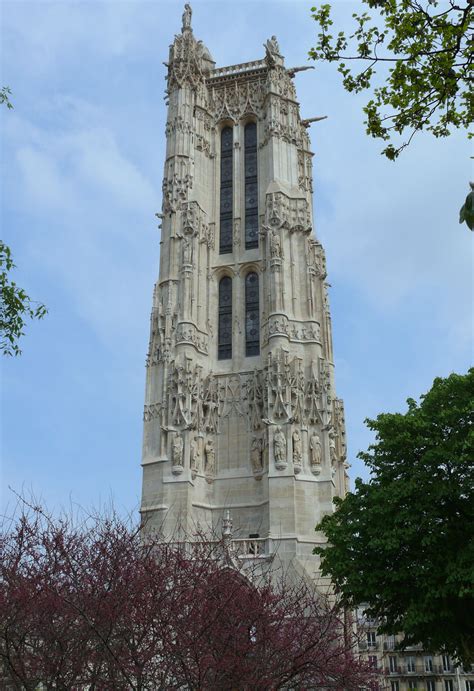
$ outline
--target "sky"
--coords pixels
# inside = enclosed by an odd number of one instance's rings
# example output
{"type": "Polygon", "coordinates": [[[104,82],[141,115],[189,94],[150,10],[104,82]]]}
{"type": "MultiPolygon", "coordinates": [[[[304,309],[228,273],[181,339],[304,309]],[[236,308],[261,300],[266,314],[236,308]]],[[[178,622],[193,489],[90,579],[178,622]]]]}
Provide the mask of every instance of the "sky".
{"type": "MultiPolygon", "coordinates": [[[[159,237],[155,213],[160,211],[165,138],[164,67],[169,45],[181,27],[182,2],[158,0],[58,2],[1,1],[1,84],[11,87],[14,110],[1,109],[1,237],[10,245],[17,268],[13,278],[35,299],[45,303],[50,311],[44,321],[28,324],[21,357],[2,360],[1,455],[1,503],[10,506],[17,492],[35,496],[53,510],[73,504],[98,508],[112,501],[120,512],[136,512],[140,501],[142,417],[152,289],[158,273],[159,237]]],[[[406,397],[417,397],[429,390],[435,377],[466,372],[472,362],[473,320],[472,232],[458,224],[458,213],[473,178],[469,156],[473,152],[462,131],[440,141],[420,134],[395,164],[379,155],[383,145],[365,134],[362,109],[367,97],[345,93],[334,65],[321,64],[295,77],[302,117],[329,116],[313,126],[315,232],[327,251],[337,392],[345,400],[350,476],[367,478],[367,470],[355,456],[373,440],[363,421],[382,412],[406,411],[406,397]]],[[[310,0],[193,0],[194,35],[205,42],[219,67],[263,58],[265,40],[276,33],[288,66],[305,65],[316,35],[310,0]]],[[[338,26],[349,27],[350,17],[363,3],[333,2],[338,26]]]]}

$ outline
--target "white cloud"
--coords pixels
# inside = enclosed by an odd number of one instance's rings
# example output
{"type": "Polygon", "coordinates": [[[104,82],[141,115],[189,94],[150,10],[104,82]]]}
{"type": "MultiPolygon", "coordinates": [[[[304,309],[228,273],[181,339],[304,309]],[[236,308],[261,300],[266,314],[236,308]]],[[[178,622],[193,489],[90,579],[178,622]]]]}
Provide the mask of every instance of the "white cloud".
{"type": "Polygon", "coordinates": [[[133,330],[138,313],[137,304],[146,305],[145,296],[151,294],[152,280],[150,269],[155,263],[146,251],[159,198],[154,186],[121,150],[115,133],[101,124],[102,115],[92,104],[71,98],[56,99],[54,115],[61,126],[56,128],[34,125],[14,115],[7,125],[7,140],[18,166],[17,170],[10,171],[8,204],[18,209],[27,209],[33,218],[32,229],[24,229],[33,266],[40,266],[59,282],[69,294],[78,313],[90,324],[105,343],[114,345],[123,333],[125,321],[133,330]],[[146,270],[137,277],[137,268],[141,264],[146,270]]]}

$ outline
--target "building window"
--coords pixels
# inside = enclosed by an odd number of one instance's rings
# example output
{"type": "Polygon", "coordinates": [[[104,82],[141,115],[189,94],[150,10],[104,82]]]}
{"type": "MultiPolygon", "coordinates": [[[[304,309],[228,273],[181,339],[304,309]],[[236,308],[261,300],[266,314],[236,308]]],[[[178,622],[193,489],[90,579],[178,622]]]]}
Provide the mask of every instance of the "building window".
{"type": "Polygon", "coordinates": [[[433,660],[431,656],[425,656],[424,660],[425,670],[427,672],[432,672],[433,670],[433,660]]]}
{"type": "Polygon", "coordinates": [[[219,284],[218,309],[218,360],[229,359],[232,357],[232,281],[230,277],[226,276],[221,279],[219,284]]]}
{"type": "Polygon", "coordinates": [[[466,680],[465,684],[466,690],[467,691],[474,691],[474,681],[470,680],[466,680]]]}
{"type": "Polygon", "coordinates": [[[249,123],[245,126],[244,135],[244,153],[245,159],[244,163],[245,175],[245,248],[248,249],[258,247],[258,191],[257,168],[257,128],[256,123],[249,123]]]}
{"type": "Polygon", "coordinates": [[[449,656],[447,655],[443,655],[442,658],[443,671],[447,672],[451,671],[451,661],[449,656]]]}
{"type": "Polygon", "coordinates": [[[377,669],[377,656],[375,655],[369,655],[368,657],[368,661],[370,666],[375,669],[377,669]]]}
{"type": "Polygon", "coordinates": [[[444,691],[454,691],[454,687],[453,680],[451,679],[446,679],[448,680],[444,680],[444,691]]]}
{"type": "Polygon", "coordinates": [[[412,680],[408,682],[408,689],[414,691],[418,688],[417,683],[415,680],[412,680]]]}
{"type": "Polygon", "coordinates": [[[368,631],[367,634],[367,643],[368,647],[375,647],[376,645],[376,632],[374,631],[368,631]]]}
{"type": "Polygon", "coordinates": [[[259,316],[259,284],[258,275],[253,272],[247,275],[245,279],[245,328],[246,350],[246,356],[251,356],[258,355],[260,351],[259,316]]]}
{"type": "Polygon", "coordinates": [[[221,152],[220,205],[220,239],[219,250],[220,254],[228,253],[232,252],[233,232],[233,127],[225,127],[221,132],[221,152]]]}
{"type": "Polygon", "coordinates": [[[392,672],[392,673],[397,671],[397,657],[395,656],[389,656],[389,671],[392,672]]]}
{"type": "Polygon", "coordinates": [[[391,681],[390,684],[390,691],[399,691],[399,682],[397,681],[391,681]]]}
{"type": "Polygon", "coordinates": [[[406,664],[407,672],[415,672],[415,658],[416,657],[410,656],[406,658],[406,664]]]}
{"type": "Polygon", "coordinates": [[[427,683],[427,691],[436,691],[436,684],[434,680],[428,680],[427,683]]]}

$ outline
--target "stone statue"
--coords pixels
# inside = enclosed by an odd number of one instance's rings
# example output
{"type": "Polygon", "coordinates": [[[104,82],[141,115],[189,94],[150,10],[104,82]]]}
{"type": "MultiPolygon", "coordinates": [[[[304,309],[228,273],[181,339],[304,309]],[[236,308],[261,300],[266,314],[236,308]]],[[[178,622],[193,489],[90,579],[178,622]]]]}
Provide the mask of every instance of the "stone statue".
{"type": "Polygon", "coordinates": [[[180,434],[175,434],[172,444],[172,462],[173,466],[183,466],[183,453],[184,443],[182,438],[180,434]]]}
{"type": "Polygon", "coordinates": [[[302,442],[299,430],[298,429],[293,432],[293,463],[296,465],[302,465],[302,442]]]}
{"type": "Polygon", "coordinates": [[[192,251],[191,242],[189,239],[185,238],[183,241],[183,264],[191,264],[192,256],[191,258],[192,251]]]}
{"type": "Polygon", "coordinates": [[[252,467],[254,473],[261,473],[263,468],[262,459],[262,441],[259,437],[254,437],[252,441],[251,450],[250,454],[252,467]]]}
{"type": "Polygon", "coordinates": [[[201,459],[199,447],[199,441],[197,438],[193,438],[190,444],[190,466],[192,471],[197,472],[200,470],[201,459]]]}
{"type": "Polygon", "coordinates": [[[184,11],[182,17],[182,33],[187,30],[191,30],[192,9],[189,3],[185,3],[184,11]]]}
{"type": "Polygon", "coordinates": [[[281,243],[279,235],[277,232],[273,231],[271,237],[271,243],[270,248],[271,254],[271,258],[281,258],[281,243]]]}
{"type": "Polygon", "coordinates": [[[274,34],[270,39],[268,39],[264,45],[266,52],[267,56],[273,58],[277,57],[281,57],[279,45],[277,39],[274,34]]]}
{"type": "Polygon", "coordinates": [[[277,426],[275,435],[274,436],[274,458],[277,465],[287,463],[286,454],[286,439],[281,427],[282,426],[277,426]]]}
{"type": "Polygon", "coordinates": [[[310,439],[310,449],[311,455],[310,461],[312,467],[321,465],[322,457],[322,450],[321,443],[319,435],[315,431],[310,439]]]}
{"type": "Polygon", "coordinates": [[[215,472],[215,455],[214,444],[212,440],[208,439],[205,445],[205,453],[206,465],[205,469],[207,474],[213,475],[215,472]]]}
{"type": "Polygon", "coordinates": [[[334,437],[334,433],[332,430],[329,435],[330,439],[329,444],[329,448],[330,460],[332,465],[335,465],[337,461],[337,457],[335,441],[334,437]]]}

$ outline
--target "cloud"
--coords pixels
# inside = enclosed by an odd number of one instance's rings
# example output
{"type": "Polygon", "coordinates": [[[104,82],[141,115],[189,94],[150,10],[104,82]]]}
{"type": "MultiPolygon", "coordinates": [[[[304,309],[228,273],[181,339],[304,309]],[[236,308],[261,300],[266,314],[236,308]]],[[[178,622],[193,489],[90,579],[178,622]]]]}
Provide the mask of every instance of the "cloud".
{"type": "Polygon", "coordinates": [[[15,115],[7,125],[8,146],[17,165],[9,174],[8,204],[18,209],[27,209],[34,220],[27,240],[33,265],[40,266],[59,279],[69,293],[80,316],[92,325],[101,339],[108,344],[116,343],[125,318],[133,329],[137,302],[151,292],[152,280],[149,267],[137,281],[135,267],[146,264],[145,240],[153,225],[153,214],[159,204],[156,189],[134,163],[120,149],[117,134],[102,124],[103,114],[90,103],[67,97],[56,100],[54,114],[56,128],[49,121],[41,127],[15,115]]]}

